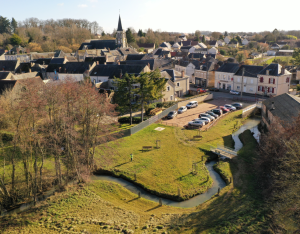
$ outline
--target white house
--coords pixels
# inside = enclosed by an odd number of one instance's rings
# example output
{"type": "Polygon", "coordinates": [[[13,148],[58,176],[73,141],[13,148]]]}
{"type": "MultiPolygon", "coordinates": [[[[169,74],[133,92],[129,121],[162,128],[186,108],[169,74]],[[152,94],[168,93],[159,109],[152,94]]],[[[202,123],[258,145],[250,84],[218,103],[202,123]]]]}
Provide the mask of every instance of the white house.
{"type": "Polygon", "coordinates": [[[216,70],[215,75],[215,88],[227,90],[232,90],[233,88],[233,77],[239,68],[239,64],[237,63],[224,63],[220,68],[216,70]]]}
{"type": "Polygon", "coordinates": [[[267,56],[275,56],[276,55],[276,51],[269,50],[268,52],[267,50],[267,56]]]}
{"type": "Polygon", "coordinates": [[[217,42],[218,46],[224,46],[225,44],[226,43],[222,40],[218,40],[217,42]]]}
{"type": "Polygon", "coordinates": [[[218,49],[217,49],[214,47],[213,47],[208,50],[208,54],[218,54],[218,49]]]}
{"type": "Polygon", "coordinates": [[[200,42],[199,44],[198,42],[198,46],[202,48],[207,48],[207,47],[204,43],[200,42]]]}
{"type": "Polygon", "coordinates": [[[242,45],[246,45],[250,43],[249,42],[245,37],[242,41],[242,45]]]}
{"type": "Polygon", "coordinates": [[[229,44],[229,43],[231,39],[231,37],[227,36],[224,38],[224,42],[227,44],[229,44]]]}

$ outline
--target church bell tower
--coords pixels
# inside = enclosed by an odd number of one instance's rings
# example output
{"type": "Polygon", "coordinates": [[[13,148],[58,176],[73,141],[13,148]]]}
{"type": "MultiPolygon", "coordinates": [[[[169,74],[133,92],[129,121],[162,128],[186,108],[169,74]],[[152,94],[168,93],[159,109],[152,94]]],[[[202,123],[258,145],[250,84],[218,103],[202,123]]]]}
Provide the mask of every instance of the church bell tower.
{"type": "Polygon", "coordinates": [[[126,34],[125,30],[123,30],[120,16],[119,14],[119,19],[117,31],[116,36],[116,45],[121,48],[123,48],[127,47],[127,43],[126,34]]]}

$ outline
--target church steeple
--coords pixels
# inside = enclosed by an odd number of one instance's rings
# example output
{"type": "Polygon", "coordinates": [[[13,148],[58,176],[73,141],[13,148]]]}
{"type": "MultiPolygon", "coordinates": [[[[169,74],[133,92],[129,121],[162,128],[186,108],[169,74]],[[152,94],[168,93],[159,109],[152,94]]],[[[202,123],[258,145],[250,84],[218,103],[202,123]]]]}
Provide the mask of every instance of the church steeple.
{"type": "Polygon", "coordinates": [[[122,26],[120,15],[119,16],[118,28],[117,31],[123,31],[122,26]]]}

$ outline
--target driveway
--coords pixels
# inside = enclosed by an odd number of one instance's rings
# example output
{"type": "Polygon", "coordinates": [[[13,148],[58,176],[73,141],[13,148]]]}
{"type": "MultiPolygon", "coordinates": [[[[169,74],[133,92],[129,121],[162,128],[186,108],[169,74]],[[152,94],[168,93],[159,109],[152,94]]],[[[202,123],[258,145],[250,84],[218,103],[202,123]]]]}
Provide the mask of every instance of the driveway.
{"type": "MultiPolygon", "coordinates": [[[[224,105],[233,103],[232,96],[229,96],[230,98],[215,99],[198,105],[198,107],[190,109],[189,109],[185,112],[181,114],[178,114],[174,119],[164,120],[162,121],[167,123],[168,124],[174,124],[179,126],[177,127],[183,127],[189,123],[187,122],[189,122],[197,118],[199,114],[219,107],[224,105]]],[[[255,103],[246,103],[240,102],[242,103],[244,108],[255,103]]]]}

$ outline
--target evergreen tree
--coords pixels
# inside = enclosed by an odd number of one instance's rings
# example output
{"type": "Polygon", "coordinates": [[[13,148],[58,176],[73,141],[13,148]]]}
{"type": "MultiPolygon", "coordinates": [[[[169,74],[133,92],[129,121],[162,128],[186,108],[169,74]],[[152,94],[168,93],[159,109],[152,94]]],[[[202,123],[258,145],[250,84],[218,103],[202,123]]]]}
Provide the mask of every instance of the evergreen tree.
{"type": "Polygon", "coordinates": [[[13,32],[14,34],[17,28],[18,27],[17,22],[13,17],[11,23],[11,28],[13,32]]]}
{"type": "Polygon", "coordinates": [[[14,45],[20,45],[22,43],[22,39],[16,34],[14,33],[10,39],[11,44],[14,45]]]}
{"type": "Polygon", "coordinates": [[[104,31],[101,33],[101,36],[105,36],[106,35],[104,31]]]}
{"type": "Polygon", "coordinates": [[[128,44],[136,41],[135,40],[135,39],[129,27],[126,32],[126,36],[128,44]]]}
{"type": "Polygon", "coordinates": [[[202,42],[205,43],[206,42],[205,35],[203,35],[202,38],[202,42]]]}
{"type": "Polygon", "coordinates": [[[142,33],[144,32],[140,29],[139,28],[138,35],[140,37],[145,37],[145,33],[142,33]]]}
{"type": "Polygon", "coordinates": [[[139,103],[141,110],[141,116],[143,122],[144,114],[144,106],[148,104],[149,102],[163,98],[162,91],[165,89],[166,79],[162,78],[160,72],[157,68],[157,70],[150,72],[145,73],[141,73],[139,77],[137,77],[137,81],[140,85],[139,90],[138,88],[137,93],[139,96],[139,103]]]}
{"type": "Polygon", "coordinates": [[[292,61],[294,65],[299,66],[300,66],[300,48],[295,48],[293,54],[292,59],[293,57],[292,61]]]}
{"type": "Polygon", "coordinates": [[[224,36],[222,35],[220,35],[219,38],[220,40],[224,40],[224,36]]]}
{"type": "Polygon", "coordinates": [[[237,42],[241,44],[242,42],[242,41],[240,36],[236,36],[236,40],[239,41],[237,42]]]}
{"type": "Polygon", "coordinates": [[[226,30],[224,34],[225,37],[228,36],[228,32],[226,30]]]}
{"type": "Polygon", "coordinates": [[[11,31],[11,28],[10,21],[5,17],[0,16],[0,33],[9,33],[10,35],[11,31]]]}
{"type": "Polygon", "coordinates": [[[123,114],[129,111],[130,113],[130,124],[132,124],[132,114],[133,110],[137,107],[135,103],[133,101],[134,98],[136,93],[136,89],[133,88],[133,85],[137,83],[137,78],[133,75],[128,75],[127,73],[121,78],[114,78],[113,82],[116,87],[116,90],[114,94],[114,100],[117,105],[118,103],[118,110],[123,114]]]}

